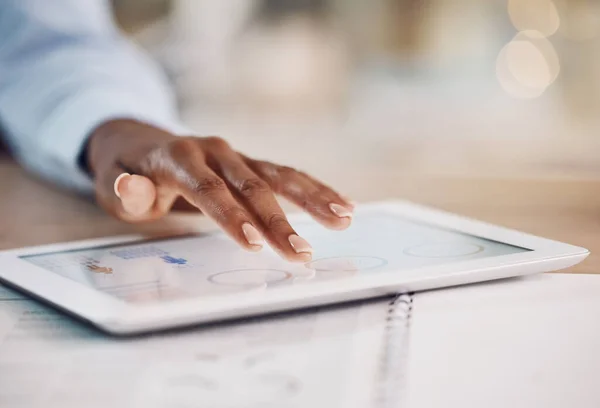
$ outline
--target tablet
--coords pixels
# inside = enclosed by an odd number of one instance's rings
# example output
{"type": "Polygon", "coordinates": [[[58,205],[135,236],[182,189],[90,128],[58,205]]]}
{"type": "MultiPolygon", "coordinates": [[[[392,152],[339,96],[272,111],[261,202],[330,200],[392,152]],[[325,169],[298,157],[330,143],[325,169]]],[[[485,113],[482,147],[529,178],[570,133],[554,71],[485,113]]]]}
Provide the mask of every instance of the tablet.
{"type": "Polygon", "coordinates": [[[266,246],[260,253],[245,252],[223,233],[216,232],[154,240],[133,236],[60,244],[0,252],[0,280],[113,334],[129,334],[355,300],[517,276],[561,269],[578,263],[588,255],[588,250],[404,202],[386,202],[357,206],[352,227],[340,232],[327,230],[304,214],[290,215],[290,222],[314,247],[313,261],[303,264],[290,264],[266,246]]]}

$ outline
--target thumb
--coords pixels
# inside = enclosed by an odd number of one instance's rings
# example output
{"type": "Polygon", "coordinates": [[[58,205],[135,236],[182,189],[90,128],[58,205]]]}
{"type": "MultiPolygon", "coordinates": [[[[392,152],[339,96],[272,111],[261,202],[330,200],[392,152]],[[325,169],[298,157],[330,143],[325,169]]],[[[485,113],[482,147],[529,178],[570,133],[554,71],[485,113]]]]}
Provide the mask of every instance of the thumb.
{"type": "Polygon", "coordinates": [[[121,173],[115,180],[113,187],[115,196],[119,199],[125,212],[134,217],[142,217],[150,212],[156,200],[156,189],[152,181],[144,176],[134,175],[130,175],[127,173],[121,173]]]}
{"type": "Polygon", "coordinates": [[[157,194],[155,185],[149,178],[138,175],[131,175],[127,173],[120,167],[116,166],[103,173],[97,184],[97,196],[100,203],[106,210],[124,221],[133,222],[145,221],[158,218],[159,214],[155,214],[154,210],[157,194]]]}

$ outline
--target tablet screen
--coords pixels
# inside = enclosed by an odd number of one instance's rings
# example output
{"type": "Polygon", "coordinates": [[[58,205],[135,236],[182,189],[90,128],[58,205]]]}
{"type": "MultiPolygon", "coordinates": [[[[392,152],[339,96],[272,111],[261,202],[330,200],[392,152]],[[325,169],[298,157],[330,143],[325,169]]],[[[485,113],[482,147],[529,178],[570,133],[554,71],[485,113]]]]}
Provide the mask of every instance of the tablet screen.
{"type": "Polygon", "coordinates": [[[142,242],[26,256],[21,258],[45,269],[130,302],[152,302],[200,296],[214,296],[225,293],[254,290],[262,290],[334,279],[347,279],[360,274],[374,274],[382,272],[418,273],[418,268],[474,259],[525,252],[530,250],[507,244],[411,221],[394,214],[363,213],[356,217],[351,227],[344,231],[330,231],[315,223],[307,222],[294,225],[299,234],[307,239],[315,249],[313,261],[306,264],[291,264],[279,258],[273,251],[266,247],[259,253],[246,252],[222,233],[142,242]]]}

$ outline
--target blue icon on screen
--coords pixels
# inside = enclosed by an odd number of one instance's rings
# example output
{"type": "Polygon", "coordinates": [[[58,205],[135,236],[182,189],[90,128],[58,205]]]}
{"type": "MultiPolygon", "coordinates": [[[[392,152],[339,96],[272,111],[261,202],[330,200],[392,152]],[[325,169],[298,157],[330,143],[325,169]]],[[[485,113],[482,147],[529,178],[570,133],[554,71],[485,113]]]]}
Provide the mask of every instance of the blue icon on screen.
{"type": "Polygon", "coordinates": [[[177,258],[166,255],[161,257],[166,263],[170,264],[179,265],[183,265],[187,264],[187,260],[182,258],[177,258]]]}
{"type": "Polygon", "coordinates": [[[109,252],[113,255],[126,260],[137,259],[158,256],[167,255],[167,252],[155,247],[149,246],[151,247],[137,247],[121,249],[109,252]]]}

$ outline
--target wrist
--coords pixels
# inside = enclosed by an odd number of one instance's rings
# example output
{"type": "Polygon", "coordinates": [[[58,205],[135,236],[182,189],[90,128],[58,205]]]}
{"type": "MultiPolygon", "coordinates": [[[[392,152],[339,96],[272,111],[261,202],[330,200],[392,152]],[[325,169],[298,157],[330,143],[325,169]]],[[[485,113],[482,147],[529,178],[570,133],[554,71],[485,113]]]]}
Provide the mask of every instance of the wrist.
{"type": "Polygon", "coordinates": [[[92,178],[96,175],[100,169],[119,161],[119,157],[125,152],[143,149],[146,150],[171,140],[177,137],[163,130],[144,123],[129,119],[115,119],[104,122],[92,131],[84,148],[82,155],[82,163],[83,167],[92,178]]]}

